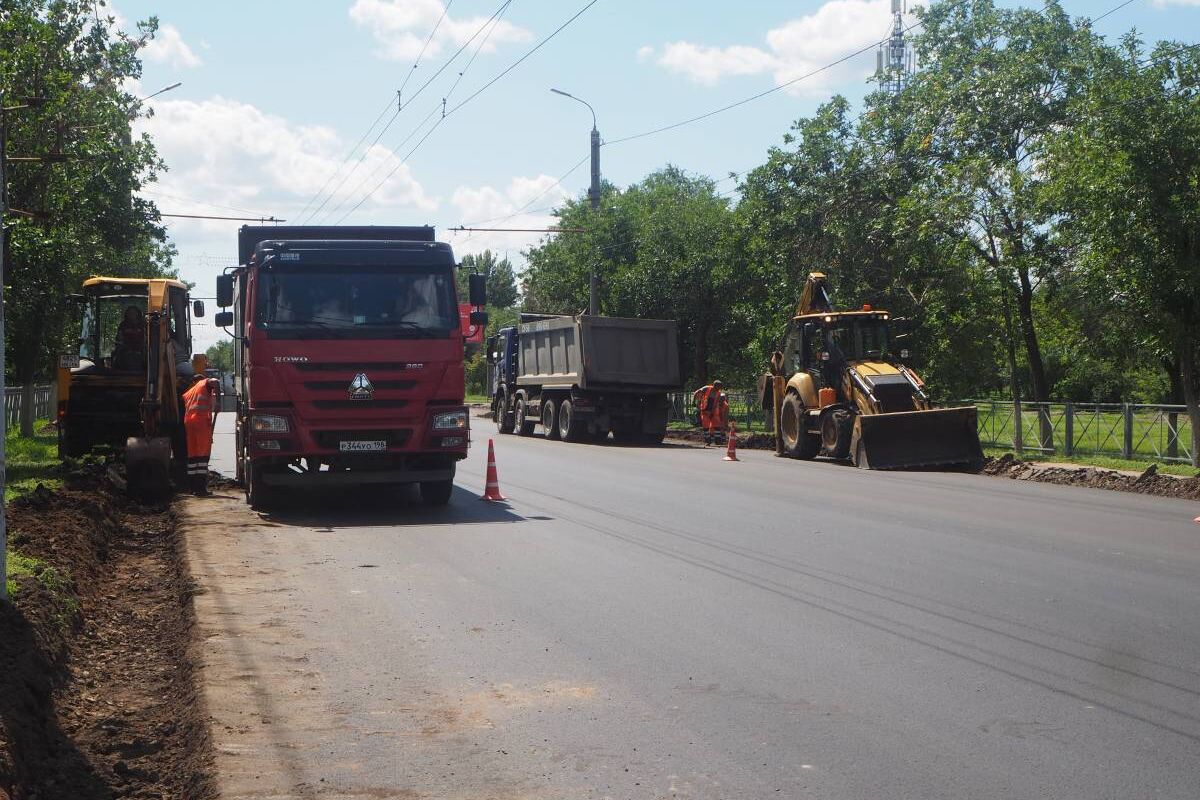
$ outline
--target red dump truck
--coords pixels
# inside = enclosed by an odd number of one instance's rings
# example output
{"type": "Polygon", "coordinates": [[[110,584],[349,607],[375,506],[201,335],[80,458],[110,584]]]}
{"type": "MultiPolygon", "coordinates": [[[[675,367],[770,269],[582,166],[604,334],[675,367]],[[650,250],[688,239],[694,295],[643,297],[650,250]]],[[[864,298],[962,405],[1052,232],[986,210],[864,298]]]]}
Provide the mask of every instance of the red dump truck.
{"type": "MultiPolygon", "coordinates": [[[[450,246],[436,241],[433,227],[323,227],[243,226],[239,233],[239,265],[217,278],[217,303],[224,309],[215,322],[234,336],[234,387],[237,395],[236,424],[237,475],[252,506],[268,505],[286,488],[417,483],[424,503],[445,505],[451,496],[456,463],[467,456],[470,420],[464,401],[464,332],[456,293],[455,262],[450,246]]],[[[484,275],[470,275],[470,325],[486,325],[484,275]]]]}

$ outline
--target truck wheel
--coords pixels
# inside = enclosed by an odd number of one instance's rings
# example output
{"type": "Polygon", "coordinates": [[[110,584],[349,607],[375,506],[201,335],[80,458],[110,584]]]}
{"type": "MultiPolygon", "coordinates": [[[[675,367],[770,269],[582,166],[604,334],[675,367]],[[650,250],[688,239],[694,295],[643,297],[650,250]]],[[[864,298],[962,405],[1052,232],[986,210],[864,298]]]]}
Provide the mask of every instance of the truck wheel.
{"type": "Polygon", "coordinates": [[[516,401],[515,418],[515,427],[516,433],[520,436],[531,436],[534,430],[535,421],[528,418],[529,404],[526,396],[519,396],[516,401]]]}
{"type": "Polygon", "coordinates": [[[849,456],[853,419],[849,412],[842,410],[837,410],[823,414],[820,422],[821,444],[823,454],[836,459],[843,460],[849,456]]]}
{"type": "Polygon", "coordinates": [[[658,446],[662,444],[665,438],[665,432],[659,432],[655,433],[645,433],[641,434],[640,439],[641,443],[648,446],[658,446]]]}
{"type": "Polygon", "coordinates": [[[559,429],[557,425],[557,419],[558,405],[553,399],[547,399],[542,406],[542,413],[541,418],[543,430],[545,437],[556,441],[559,437],[559,429]]]}
{"type": "Polygon", "coordinates": [[[424,504],[430,506],[443,506],[448,503],[453,491],[453,479],[437,481],[424,481],[419,484],[421,499],[424,504]]]}
{"type": "Polygon", "coordinates": [[[256,511],[268,512],[277,500],[277,490],[273,487],[268,486],[263,480],[260,470],[255,469],[247,462],[244,467],[246,500],[249,506],[256,511]]]}
{"type": "Polygon", "coordinates": [[[785,397],[781,412],[781,421],[780,426],[784,452],[788,457],[806,460],[814,458],[821,442],[807,430],[807,412],[797,394],[789,394],[785,397]]]}
{"type": "Polygon", "coordinates": [[[573,405],[570,400],[563,400],[558,409],[558,423],[560,438],[565,441],[576,442],[582,439],[586,433],[586,427],[573,415],[573,405]]]}
{"type": "Polygon", "coordinates": [[[507,392],[501,391],[497,396],[493,414],[499,434],[509,434],[513,433],[515,425],[513,415],[507,411],[508,405],[507,392]]]}

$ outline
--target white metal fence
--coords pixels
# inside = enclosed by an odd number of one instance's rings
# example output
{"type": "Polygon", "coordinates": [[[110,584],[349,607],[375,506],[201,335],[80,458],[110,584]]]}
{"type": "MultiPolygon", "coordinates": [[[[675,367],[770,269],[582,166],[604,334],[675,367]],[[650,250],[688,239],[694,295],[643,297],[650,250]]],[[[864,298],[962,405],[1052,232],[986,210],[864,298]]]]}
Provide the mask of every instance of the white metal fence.
{"type": "MultiPolygon", "coordinates": [[[[25,386],[5,386],[4,391],[4,412],[6,416],[7,426],[11,428],[19,424],[25,397],[25,386]]],[[[34,419],[47,418],[52,417],[51,404],[52,397],[51,384],[33,386],[33,401],[34,419]]]]}

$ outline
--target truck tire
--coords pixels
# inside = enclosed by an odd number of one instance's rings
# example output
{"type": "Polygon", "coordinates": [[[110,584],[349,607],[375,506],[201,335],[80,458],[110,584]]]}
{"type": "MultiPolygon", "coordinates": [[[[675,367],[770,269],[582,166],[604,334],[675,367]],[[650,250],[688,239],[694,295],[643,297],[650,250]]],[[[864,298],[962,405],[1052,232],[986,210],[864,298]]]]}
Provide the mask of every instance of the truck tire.
{"type": "Polygon", "coordinates": [[[640,442],[645,445],[650,446],[658,446],[662,444],[665,438],[665,430],[664,432],[648,433],[644,433],[640,435],[640,442]]]}
{"type": "Polygon", "coordinates": [[[548,399],[543,402],[541,415],[541,419],[544,435],[547,439],[558,440],[560,434],[557,423],[558,404],[552,399],[548,399]]]}
{"type": "Polygon", "coordinates": [[[278,489],[268,486],[263,480],[260,470],[255,470],[248,461],[244,466],[246,502],[254,510],[268,513],[278,500],[278,489]]]}
{"type": "Polygon", "coordinates": [[[529,418],[529,406],[528,399],[523,395],[517,397],[514,415],[515,419],[515,429],[518,436],[530,436],[534,431],[535,421],[529,418]]]}
{"type": "Polygon", "coordinates": [[[781,411],[781,421],[780,426],[784,452],[788,457],[806,460],[816,457],[820,444],[819,440],[808,431],[807,420],[808,413],[797,394],[791,393],[786,396],[781,411]]]}
{"type": "Polygon", "coordinates": [[[513,414],[508,412],[508,402],[507,393],[501,389],[497,396],[493,414],[499,434],[509,434],[513,433],[515,425],[513,414]]]}
{"type": "Polygon", "coordinates": [[[563,400],[558,409],[558,420],[559,436],[563,441],[574,442],[580,441],[586,434],[586,426],[577,419],[573,412],[573,405],[570,400],[563,400]]]}
{"type": "Polygon", "coordinates": [[[428,506],[445,506],[449,501],[453,491],[453,479],[437,481],[426,481],[420,482],[419,487],[422,502],[428,506]]]}
{"type": "Polygon", "coordinates": [[[820,422],[820,434],[822,453],[829,457],[841,460],[848,458],[850,452],[853,418],[849,411],[843,410],[834,410],[823,413],[820,422]]]}

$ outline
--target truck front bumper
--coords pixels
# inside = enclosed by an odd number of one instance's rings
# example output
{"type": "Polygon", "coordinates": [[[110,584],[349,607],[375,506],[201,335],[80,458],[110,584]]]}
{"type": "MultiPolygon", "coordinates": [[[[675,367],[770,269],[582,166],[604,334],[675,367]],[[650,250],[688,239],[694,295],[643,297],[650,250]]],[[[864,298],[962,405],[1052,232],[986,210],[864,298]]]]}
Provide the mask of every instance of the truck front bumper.
{"type": "Polygon", "coordinates": [[[447,468],[418,470],[414,469],[338,471],[325,471],[307,472],[287,470],[265,471],[261,472],[261,478],[264,483],[270,486],[298,488],[302,487],[347,486],[447,481],[455,477],[455,469],[453,465],[447,468]]]}

